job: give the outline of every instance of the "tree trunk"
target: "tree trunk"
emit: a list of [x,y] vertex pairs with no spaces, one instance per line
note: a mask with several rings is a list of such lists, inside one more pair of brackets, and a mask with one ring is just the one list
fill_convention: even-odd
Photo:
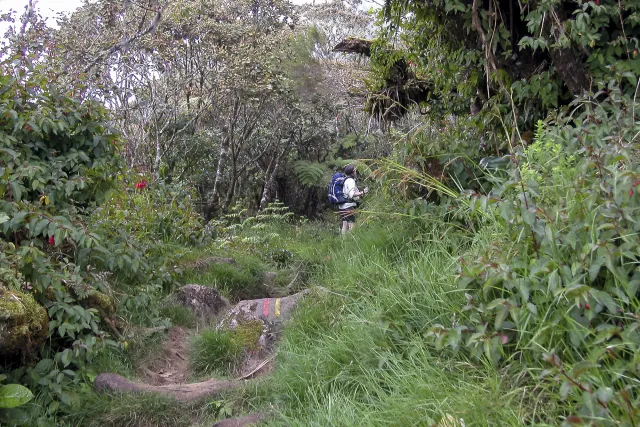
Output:
[[159,168],[161,157],[161,144],[160,139],[158,135],[156,135],[156,151],[153,168],[153,172],[156,179],[160,178],[159,177]]
[[274,188],[275,179],[279,168],[280,160],[281,154],[277,159],[270,174],[268,170],[265,184],[260,202],[259,209],[260,211],[264,210],[270,201],[271,201]]
[[550,49],[549,53],[556,68],[558,76],[562,79],[573,96],[581,96],[583,92],[589,88],[589,81],[584,62],[575,48],[564,48],[560,49]]
[[239,100],[237,97],[234,102],[233,111],[229,118],[227,125],[223,130],[224,135],[222,141],[213,185],[205,211],[205,220],[209,220],[219,205],[219,187],[222,180],[222,176],[231,145],[231,138],[234,138],[235,126],[238,118],[239,104]]
[[236,171],[233,171],[233,177],[227,192],[224,204],[222,208],[222,212],[227,212],[235,194],[235,189],[237,185],[238,181],[238,178],[236,174]]
[[229,149],[229,141],[226,136],[222,141],[214,179],[213,185],[211,191],[208,196],[205,218],[208,221],[218,205],[218,189],[222,178],[222,174],[224,170],[224,165]]

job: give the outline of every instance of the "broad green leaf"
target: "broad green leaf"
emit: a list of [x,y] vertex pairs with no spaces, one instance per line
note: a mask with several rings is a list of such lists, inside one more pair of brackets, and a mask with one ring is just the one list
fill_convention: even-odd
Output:
[[12,197],[14,202],[16,201],[20,201],[22,198],[22,187],[19,183],[15,181],[11,181],[10,185],[12,189]]
[[18,384],[9,384],[0,386],[0,408],[13,408],[22,405],[26,403],[33,398],[33,394],[30,390],[23,386]]
[[590,282],[594,282],[595,281],[602,266],[604,264],[604,260],[598,260],[594,262],[590,265],[589,272],[589,278]]
[[487,310],[491,310],[499,306],[499,305],[503,305],[507,304],[507,300],[503,298],[497,298],[492,301],[486,306]]
[[508,307],[504,305],[500,305],[496,310],[495,324],[494,325],[496,330],[497,330],[501,329],[503,323],[507,316],[509,312]]
[[561,400],[565,400],[571,391],[571,390],[574,386],[568,381],[563,381],[562,386],[561,384],[560,390]]
[[36,236],[40,235],[48,224],[49,224],[49,219],[44,218],[37,222],[37,223],[33,230],[33,235]]
[[608,311],[612,314],[617,314],[617,305],[612,296],[608,292],[596,290],[595,289],[590,292],[596,300],[606,306]]
[[582,284],[577,284],[567,288],[565,294],[568,299],[570,299],[581,296],[586,292],[589,291],[590,287]]

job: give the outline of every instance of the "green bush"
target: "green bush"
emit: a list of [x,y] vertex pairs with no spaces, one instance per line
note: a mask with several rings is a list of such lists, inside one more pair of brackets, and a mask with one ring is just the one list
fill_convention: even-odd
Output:
[[517,156],[519,165],[511,169],[511,179],[488,196],[469,194],[469,201],[473,212],[482,213],[488,225],[507,237],[482,248],[476,253],[461,258],[458,284],[467,294],[466,306],[460,308],[458,324],[437,325],[430,330],[429,339],[436,347],[466,348],[472,355],[492,361],[524,362],[533,380],[555,389],[554,399],[566,401],[566,409],[574,422],[622,423],[630,426],[639,421],[640,387],[637,382],[640,347],[639,293],[640,223],[636,220],[640,207],[640,199],[636,188],[640,183],[640,170],[636,140],[640,130],[633,100],[621,94],[614,80],[607,88],[608,101],[596,102],[594,98],[576,100],[570,113],[559,114],[543,129],[540,125],[536,143]]
[[117,241],[132,239],[146,243],[161,243],[198,244],[206,241],[207,235],[205,231],[202,217],[195,211],[193,202],[197,197],[193,189],[183,186],[166,184],[161,181],[148,182],[141,175],[133,174],[121,183],[120,191],[111,193],[111,197],[94,212],[91,218],[91,225],[104,236]]
[[189,356],[190,368],[196,375],[207,375],[215,373],[231,374],[235,372],[242,360],[244,350],[242,341],[238,339],[233,332],[215,330],[210,328],[194,338]]
[[[10,294],[29,293],[45,315],[45,343],[34,335],[32,345],[23,345],[20,352],[5,345],[1,350],[4,370],[11,373],[13,381],[26,383],[39,397],[38,401],[50,414],[70,410],[76,403],[76,391],[83,387],[84,375],[97,351],[106,347],[125,347],[127,337],[123,336],[121,319],[134,320],[139,323],[156,324],[162,321],[156,303],[166,289],[171,289],[176,273],[168,259],[161,258],[161,243],[168,240],[190,243],[200,241],[203,228],[190,203],[189,192],[162,186],[121,189],[120,140],[101,101],[90,97],[78,79],[70,87],[63,87],[64,83],[49,78],[49,69],[41,63],[40,49],[49,42],[42,26],[32,25],[17,58],[7,53],[11,49],[3,44],[0,65],[0,272],[0,279]],[[29,350],[31,346],[43,350],[38,354]]]
[[[110,127],[106,109],[98,100],[80,96],[81,90],[64,90],[48,78],[45,67],[38,65],[38,50],[42,42],[35,34],[33,40],[25,40],[25,56],[13,57],[4,51],[0,63],[0,188],[0,274],[2,282],[11,290],[30,293],[49,318],[45,344],[35,341],[44,351],[39,355],[27,354],[25,345],[23,354],[3,354],[4,370],[9,371],[25,361],[36,362],[38,356],[46,356],[34,367],[24,366],[11,374],[15,379],[26,383],[38,394],[43,390],[44,402],[54,413],[62,401],[64,405],[73,403],[73,395],[68,391],[79,382],[75,370],[90,359],[96,348],[115,343],[107,332],[109,325],[102,320],[114,313],[102,312],[97,301],[109,301],[110,297],[101,293],[96,278],[84,262],[95,254],[110,252],[102,238],[85,227],[87,216],[106,196],[114,184],[115,173],[120,166],[118,136]],[[12,351],[6,345],[3,351]]]

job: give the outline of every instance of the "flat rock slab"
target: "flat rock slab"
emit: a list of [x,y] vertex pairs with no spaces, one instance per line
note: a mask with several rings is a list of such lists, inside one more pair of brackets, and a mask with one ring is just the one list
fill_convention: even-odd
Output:
[[210,319],[215,317],[220,313],[228,309],[230,305],[228,301],[223,297],[219,293],[215,288],[194,284],[187,284],[175,292],[168,298],[168,302],[179,304],[191,310],[198,316],[205,319]]
[[145,392],[162,394],[171,396],[180,401],[191,401],[198,400],[202,398],[216,395],[223,391],[241,387],[242,382],[213,379],[198,383],[184,384],[177,384],[156,386],[129,380],[119,375],[111,373],[101,373],[96,379],[94,385],[97,391],[103,392],[108,391],[114,392],[145,393]]
[[215,423],[212,427],[241,427],[246,426],[253,425],[266,418],[269,414],[260,412],[240,417],[226,419]]

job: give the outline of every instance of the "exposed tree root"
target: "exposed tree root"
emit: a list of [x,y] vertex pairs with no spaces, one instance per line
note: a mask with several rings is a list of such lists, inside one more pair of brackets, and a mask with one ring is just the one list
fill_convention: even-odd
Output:
[[174,384],[159,386],[155,386],[143,383],[131,381],[119,375],[110,373],[103,373],[98,376],[95,381],[95,386],[98,391],[129,392],[138,393],[146,392],[162,394],[172,396],[182,402],[198,400],[205,397],[212,396],[224,391],[240,387],[242,386],[242,382],[213,379],[198,383],[184,384]]

